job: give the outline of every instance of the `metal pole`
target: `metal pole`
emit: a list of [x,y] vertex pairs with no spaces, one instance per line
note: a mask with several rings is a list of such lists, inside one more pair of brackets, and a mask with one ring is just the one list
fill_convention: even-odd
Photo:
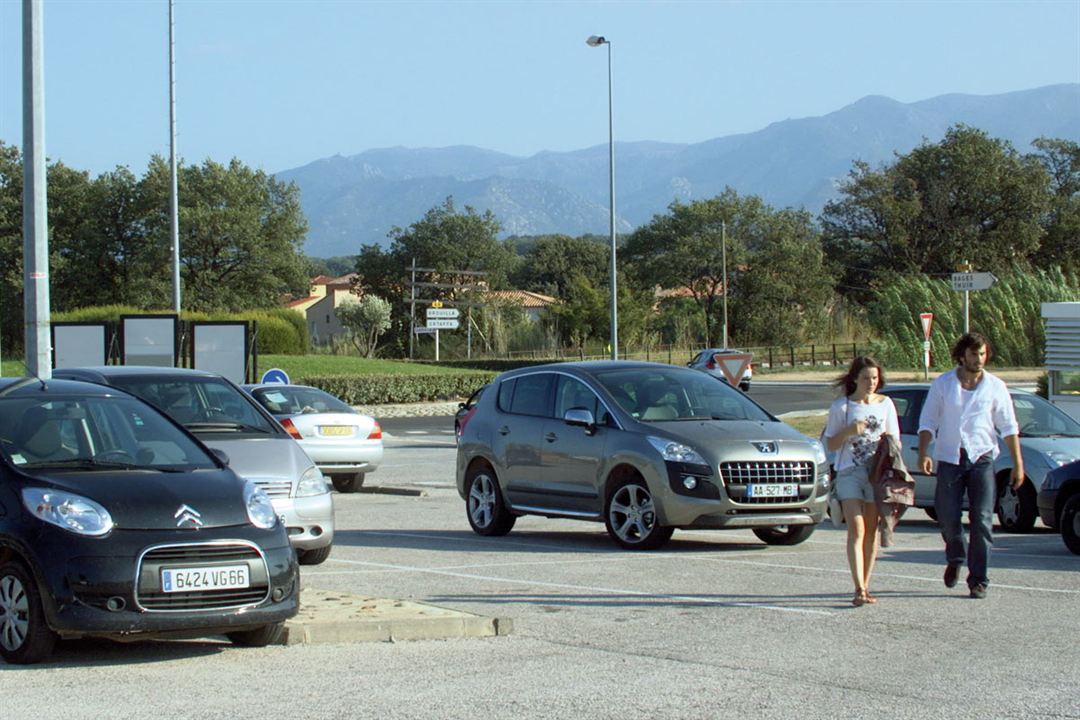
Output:
[[728,348],[728,278],[726,268],[726,221],[722,221],[722,261],[723,283],[723,337],[722,348]]
[[610,235],[610,276],[611,330],[611,360],[618,360],[618,329],[617,306],[616,241],[615,190],[615,162],[613,132],[613,94],[612,71],[611,42],[605,40],[608,50],[609,121],[609,194],[610,204],[609,213]]
[[414,354],[415,318],[415,310],[416,292],[415,287],[416,261],[415,256],[412,260],[411,269],[410,294],[410,314],[409,337],[409,360],[413,359]]
[[178,315],[181,311],[180,257],[178,211],[178,184],[175,101],[174,0],[169,0],[169,105],[170,133],[170,233],[172,256],[172,269],[173,309]]
[[51,378],[50,314],[47,207],[47,172],[44,142],[45,134],[44,111],[43,20],[42,0],[23,0],[23,228],[25,276],[24,280],[25,360],[27,372],[45,380]]
[[967,334],[970,332],[970,306],[969,299],[970,293],[966,289],[964,292],[964,333]]

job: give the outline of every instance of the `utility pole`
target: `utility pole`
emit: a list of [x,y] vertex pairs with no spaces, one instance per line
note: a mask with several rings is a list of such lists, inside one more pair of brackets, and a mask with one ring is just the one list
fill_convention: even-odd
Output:
[[181,309],[180,265],[179,233],[178,222],[178,183],[175,102],[174,9],[174,0],[169,0],[169,91],[170,143],[170,231],[172,259],[173,310],[179,316]]
[[51,378],[50,306],[49,283],[46,156],[45,152],[43,34],[43,0],[23,0],[23,255],[25,271],[24,281],[25,361],[27,372],[43,380]]
[[728,276],[726,266],[726,221],[722,220],[722,262],[723,284],[723,320],[722,331],[723,337],[722,348],[728,348]]

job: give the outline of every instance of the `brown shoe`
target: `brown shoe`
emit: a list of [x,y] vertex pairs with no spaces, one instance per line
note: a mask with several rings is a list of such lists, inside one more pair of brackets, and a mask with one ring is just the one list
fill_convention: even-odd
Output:
[[945,569],[943,577],[944,585],[948,588],[953,588],[957,584],[960,565],[958,564],[949,563]]
[[871,604],[876,604],[879,600],[867,589],[864,594],[865,599],[866,603]]
[[867,597],[865,591],[861,590],[856,590],[856,591],[852,600],[852,604],[857,607],[864,605],[868,602]]

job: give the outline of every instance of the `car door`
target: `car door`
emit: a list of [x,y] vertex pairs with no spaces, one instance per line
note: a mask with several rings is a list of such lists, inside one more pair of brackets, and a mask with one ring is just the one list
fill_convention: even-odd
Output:
[[500,483],[511,506],[533,506],[543,502],[544,498],[539,486],[540,476],[540,446],[544,425],[551,415],[551,401],[555,378],[554,374],[541,372],[517,376],[501,383],[496,401],[499,410],[492,437],[492,450],[499,465]]
[[544,423],[540,456],[541,471],[538,485],[548,500],[550,507],[572,514],[594,515],[601,512],[599,485],[608,429],[601,425],[589,428],[567,424],[564,418],[567,410],[576,408],[588,410],[598,422],[604,412],[604,408],[594,391],[579,379],[559,374],[555,386],[554,415]]

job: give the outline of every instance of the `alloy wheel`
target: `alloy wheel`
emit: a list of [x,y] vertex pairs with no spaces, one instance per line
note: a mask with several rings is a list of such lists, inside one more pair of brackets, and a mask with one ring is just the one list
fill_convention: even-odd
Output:
[[628,484],[619,488],[612,498],[609,509],[610,524],[619,539],[628,544],[635,544],[647,538],[654,529],[656,520],[655,509],[652,498],[646,488],[636,484]]
[[19,579],[11,575],[0,578],[0,643],[7,651],[16,651],[25,643],[29,630],[30,621],[29,614],[29,602],[26,591]]
[[481,528],[487,528],[493,521],[496,499],[493,479],[486,472],[476,475],[471,486],[468,501],[468,511],[475,525]]

